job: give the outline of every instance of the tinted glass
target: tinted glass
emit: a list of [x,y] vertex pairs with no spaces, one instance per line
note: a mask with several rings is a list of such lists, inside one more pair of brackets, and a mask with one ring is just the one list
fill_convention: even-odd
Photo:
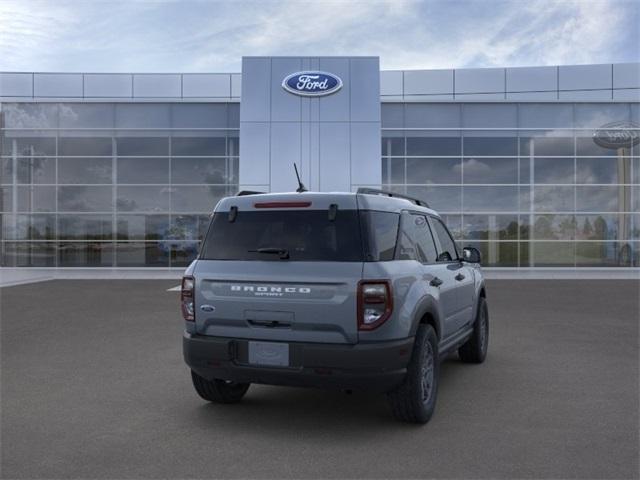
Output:
[[116,209],[120,212],[149,212],[157,213],[169,211],[170,203],[170,188],[166,187],[147,186],[131,187],[123,187],[117,188]]
[[455,156],[461,154],[461,137],[408,137],[406,140],[407,155],[414,156]]
[[56,162],[55,158],[41,157],[34,157],[30,158],[19,158],[16,160],[17,164],[17,182],[24,184],[51,184],[55,183],[55,166]]
[[[330,221],[327,210],[304,210],[296,211],[259,211],[239,212],[235,220],[230,222],[228,213],[215,213],[202,250],[202,259],[221,260],[300,261],[363,261],[361,238],[356,210],[339,210],[334,221]],[[263,248],[273,248],[286,250],[289,255],[289,260],[281,260],[279,254],[256,252]]]
[[486,158],[481,157],[477,158],[464,158],[462,167],[465,184],[479,184],[484,183],[488,184],[501,183],[514,184],[518,183],[518,163],[517,158]]
[[172,155],[177,156],[224,156],[226,153],[226,138],[222,137],[172,137]]
[[408,158],[406,163],[407,175],[407,183],[412,184],[443,184],[460,184],[462,180],[462,167],[460,158]]
[[436,258],[436,254],[435,245],[433,241],[426,217],[422,215],[420,215],[406,213],[402,215],[402,221],[399,242],[399,250],[396,257],[400,260],[415,260],[424,263],[434,262]]
[[59,158],[58,163],[58,183],[63,184],[108,184],[112,183],[112,158]]
[[178,184],[224,184],[229,183],[229,176],[232,174],[229,172],[228,161],[224,158],[173,158],[171,166],[172,178],[172,182]]
[[169,158],[146,158],[136,157],[132,158],[122,157],[117,158],[117,180],[119,184],[144,184],[148,183],[163,184],[169,183]]
[[434,233],[437,237],[440,244],[440,248],[438,252],[438,258],[444,261],[456,260],[458,256],[456,249],[455,243],[451,237],[443,224],[439,219],[431,218],[430,220]]
[[399,214],[389,212],[367,211],[360,211],[360,218],[364,233],[366,257],[366,261],[384,261],[393,260],[395,249],[398,232]]
[[575,182],[574,169],[574,158],[536,158],[533,160],[534,170],[534,183],[541,183],[566,184],[571,184]]
[[518,141],[517,137],[464,137],[464,155],[487,156],[512,156],[517,155],[518,149]]
[[169,267],[169,256],[171,249],[169,245],[153,242],[123,242],[115,244],[116,254],[116,265],[122,267],[142,267],[146,266],[165,267]]
[[94,186],[65,186],[63,187],[58,187],[58,210],[72,212],[109,212],[113,209],[112,194],[112,187]]
[[19,156],[34,156],[55,155],[56,151],[56,139],[52,137],[22,137],[12,138],[4,138],[2,142],[2,155],[13,155],[14,153]]
[[112,139],[108,137],[60,137],[58,143],[58,155],[63,156],[112,156]]
[[76,214],[72,215],[58,215],[58,234],[60,239],[67,240],[110,240],[112,237],[112,217],[109,215],[83,215]]
[[149,137],[135,138],[126,137],[128,138],[116,138],[117,148],[117,152],[119,156],[169,156],[169,147],[168,138]]
[[155,240],[165,238],[169,233],[169,215],[119,215],[117,218],[117,239],[122,240]]

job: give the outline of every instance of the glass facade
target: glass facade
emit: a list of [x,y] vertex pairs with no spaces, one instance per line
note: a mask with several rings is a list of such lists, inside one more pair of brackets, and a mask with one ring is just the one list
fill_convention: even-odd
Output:
[[[2,266],[31,267],[184,267],[195,256],[209,220],[209,214],[220,197],[237,192],[239,181],[239,103],[92,103],[41,103],[4,103],[0,105],[0,257]],[[640,267],[640,144],[607,149],[594,142],[594,132],[610,122],[623,122],[629,129],[640,124],[639,103],[382,103],[382,187],[420,198],[441,212],[458,243],[478,247],[487,267]]]
[[208,223],[209,215],[219,198],[237,192],[238,185],[239,125],[239,103],[2,103],[1,107],[0,170],[1,257],[3,266],[36,267],[184,267],[195,255]]
[[594,141],[594,132],[612,122],[623,122],[627,131],[640,125],[638,103],[493,103],[384,103],[382,107],[382,177],[385,188],[423,199],[442,214],[459,244],[475,246],[483,253],[483,265],[497,267],[627,267],[640,265],[640,146],[627,144],[618,148],[604,148]]

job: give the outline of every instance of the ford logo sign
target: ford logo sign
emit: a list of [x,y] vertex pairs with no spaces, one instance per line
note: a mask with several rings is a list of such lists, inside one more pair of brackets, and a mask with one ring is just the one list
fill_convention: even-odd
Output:
[[599,128],[593,135],[593,139],[595,143],[604,148],[612,149],[623,148],[629,148],[634,145],[637,145],[640,141],[640,126],[631,122],[619,121],[606,124]]
[[282,87],[287,91],[296,95],[314,97],[328,95],[336,92],[342,88],[342,80],[337,76],[327,72],[317,71],[305,71],[303,72],[297,72],[290,75],[285,78],[282,83]]

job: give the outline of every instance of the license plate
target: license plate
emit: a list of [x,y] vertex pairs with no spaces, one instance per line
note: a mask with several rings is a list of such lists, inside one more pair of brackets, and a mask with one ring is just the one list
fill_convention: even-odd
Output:
[[263,342],[249,341],[248,352],[248,358],[249,364],[255,365],[276,366],[289,366],[289,344],[285,343]]

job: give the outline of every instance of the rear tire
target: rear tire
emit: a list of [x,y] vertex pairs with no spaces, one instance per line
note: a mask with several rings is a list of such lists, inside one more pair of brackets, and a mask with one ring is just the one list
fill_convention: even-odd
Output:
[[246,393],[250,385],[249,383],[241,383],[229,382],[224,380],[214,379],[210,381],[200,376],[191,370],[191,375],[194,388],[201,398],[210,402],[227,404],[238,403]]
[[400,421],[423,424],[429,421],[434,411],[436,403],[439,378],[438,341],[435,331],[431,325],[420,325],[417,332],[411,358],[407,370],[407,374],[402,384],[387,394],[388,399],[391,406],[394,417]]
[[478,307],[476,319],[471,337],[458,349],[458,353],[461,360],[466,363],[481,363],[485,360],[487,353],[489,337],[489,320],[487,303],[485,297],[480,297]]

